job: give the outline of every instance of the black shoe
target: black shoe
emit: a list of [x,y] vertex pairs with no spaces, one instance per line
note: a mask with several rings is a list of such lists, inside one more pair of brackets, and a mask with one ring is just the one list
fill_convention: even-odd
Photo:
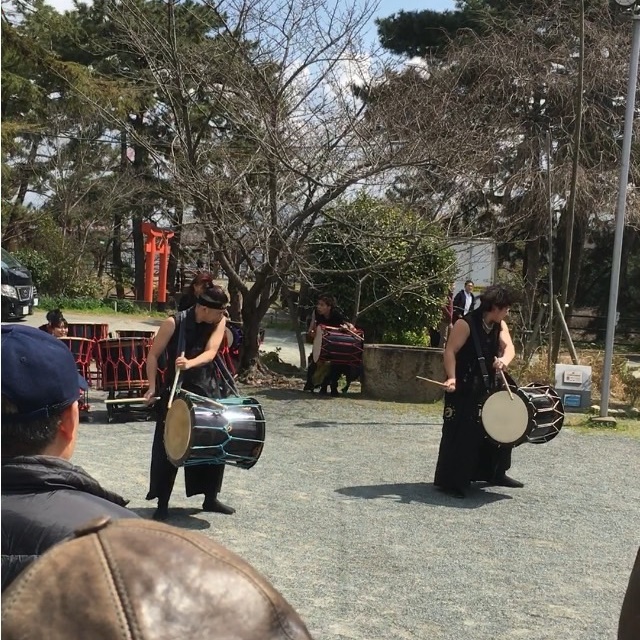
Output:
[[235,509],[226,505],[222,503],[216,498],[210,498],[206,497],[203,503],[202,508],[203,512],[213,512],[220,513],[228,515],[235,513]]
[[314,388],[313,384],[307,383],[306,383],[303,389],[303,391],[307,392],[314,392]]
[[512,488],[523,488],[525,484],[510,477],[504,474],[495,478],[489,483],[496,486],[500,486]]
[[339,392],[337,388],[332,388],[331,391],[330,395],[333,397],[337,397],[339,396]]
[[328,395],[328,392],[326,387],[322,387],[319,392],[320,395]]
[[465,492],[461,489],[453,487],[444,487],[435,485],[437,489],[444,494],[457,499],[464,499],[466,496]]
[[161,521],[166,521],[169,516],[168,505],[162,504],[164,505],[159,504],[157,508],[152,517],[154,520]]

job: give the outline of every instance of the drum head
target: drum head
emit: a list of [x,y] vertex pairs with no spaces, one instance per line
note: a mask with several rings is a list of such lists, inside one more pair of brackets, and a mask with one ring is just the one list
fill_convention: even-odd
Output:
[[234,335],[230,328],[226,327],[225,329],[226,345],[230,349],[233,345],[234,339]]
[[525,438],[529,428],[529,411],[526,403],[516,392],[511,398],[507,390],[495,392],[488,396],[482,407],[481,418],[483,426],[488,436],[496,443],[515,446],[520,441]]
[[168,458],[175,466],[181,466],[189,455],[192,434],[191,413],[191,407],[184,399],[178,398],[173,401],[172,405],[167,414],[165,422],[164,439],[165,450]]
[[313,361],[317,363],[319,361],[321,353],[324,330],[322,326],[317,326],[314,340],[313,345],[312,353]]

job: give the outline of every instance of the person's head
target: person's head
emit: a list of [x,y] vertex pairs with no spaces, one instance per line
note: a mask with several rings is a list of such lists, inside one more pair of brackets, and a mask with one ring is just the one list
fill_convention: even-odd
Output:
[[473,292],[474,284],[472,280],[467,280],[464,285],[464,289],[467,293],[471,293]]
[[212,275],[208,272],[203,271],[198,273],[194,278],[190,284],[190,292],[197,297],[198,297],[210,286],[214,284],[214,280]]
[[318,313],[324,316],[328,316],[331,312],[336,306],[336,301],[334,297],[330,295],[324,294],[318,297],[316,308]]
[[49,334],[31,327],[11,325],[3,325],[1,329],[1,358],[3,374],[1,378],[2,412],[2,427],[1,450],[3,457],[30,455],[48,455],[69,459],[74,450],[79,420],[78,400],[81,389],[87,389],[87,382],[78,374],[73,355],[66,345]]
[[64,317],[60,309],[49,310],[46,316],[47,322],[47,332],[58,338],[65,337],[68,333],[68,322]]
[[488,321],[495,322],[501,322],[508,314],[511,306],[518,301],[518,297],[512,289],[503,285],[491,285],[482,292],[480,299],[480,309]]
[[267,579],[234,553],[200,533],[144,519],[123,519],[113,522],[104,517],[88,523],[76,532],[76,537],[53,547],[23,571],[2,595],[2,636],[4,640],[38,640],[44,636],[49,640],[117,640],[134,637],[139,640],[165,640],[169,638],[188,638],[192,640],[220,640],[230,638],[249,640],[312,640],[300,616]]
[[196,305],[196,320],[198,323],[217,324],[225,316],[225,312],[229,302],[229,298],[225,290],[218,285],[211,283],[205,287],[198,297]]

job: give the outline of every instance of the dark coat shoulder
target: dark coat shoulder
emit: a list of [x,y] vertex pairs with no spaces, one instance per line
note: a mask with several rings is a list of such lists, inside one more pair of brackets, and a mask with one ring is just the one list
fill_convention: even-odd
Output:
[[62,459],[46,456],[25,456],[2,460],[2,591],[32,561],[36,559],[50,547],[70,536],[79,526],[96,517],[107,516],[115,519],[139,517],[126,508],[127,501],[120,496],[101,487],[99,483],[81,468]]

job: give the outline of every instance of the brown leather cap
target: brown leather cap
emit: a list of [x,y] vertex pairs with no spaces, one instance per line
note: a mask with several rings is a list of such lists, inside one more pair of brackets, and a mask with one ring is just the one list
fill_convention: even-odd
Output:
[[235,554],[200,534],[153,521],[128,519],[111,522],[106,518],[93,521],[79,531],[76,538],[53,547],[20,575],[2,597],[2,638],[8,640],[193,640],[205,639],[246,640],[309,640],[311,636],[299,616],[267,580]]

